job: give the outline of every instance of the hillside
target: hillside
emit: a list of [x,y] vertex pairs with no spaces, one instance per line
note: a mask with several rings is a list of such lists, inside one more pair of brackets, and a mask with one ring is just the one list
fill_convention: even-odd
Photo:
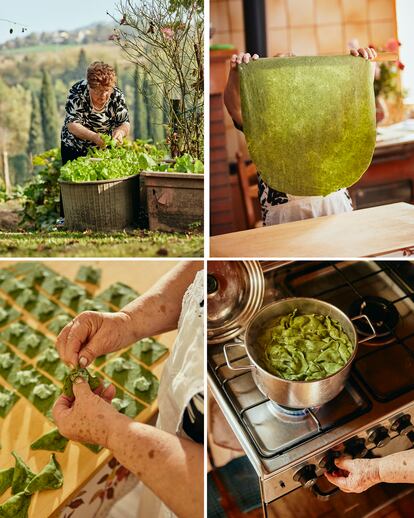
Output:
[[34,49],[52,45],[52,46],[85,45],[92,43],[101,43],[107,41],[109,36],[112,32],[114,27],[113,23],[99,22],[70,31],[63,30],[59,30],[48,32],[36,33],[34,32],[22,37],[17,37],[6,42],[0,45],[0,52],[6,51],[14,51],[24,49]]

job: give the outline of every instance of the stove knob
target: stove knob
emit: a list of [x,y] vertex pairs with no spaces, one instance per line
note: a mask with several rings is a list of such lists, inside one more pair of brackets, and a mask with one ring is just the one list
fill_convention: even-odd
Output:
[[342,453],[338,450],[329,450],[326,455],[327,456],[323,457],[319,463],[319,467],[323,469],[325,469],[329,472],[333,471],[333,470],[337,469],[335,464],[334,461],[335,459],[340,457]]
[[304,487],[308,488],[315,484],[317,480],[316,466],[312,464],[313,465],[307,465],[300,469],[293,477],[294,480],[298,482]]
[[393,422],[391,426],[391,430],[396,431],[398,434],[403,435],[408,435],[409,433],[414,431],[414,427],[412,423],[411,422],[411,416],[407,414],[402,416]]
[[368,451],[365,444],[365,439],[356,437],[345,442],[344,453],[349,455],[353,458],[360,458],[365,457]]
[[375,444],[375,447],[383,447],[387,445],[391,439],[388,433],[388,430],[383,426],[381,426],[372,431],[368,437],[369,442]]

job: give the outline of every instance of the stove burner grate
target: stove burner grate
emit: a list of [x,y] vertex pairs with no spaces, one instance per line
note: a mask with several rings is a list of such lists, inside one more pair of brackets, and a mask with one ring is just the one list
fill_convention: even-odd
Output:
[[[400,316],[398,311],[393,303],[383,297],[375,296],[365,296],[353,301],[348,311],[348,315],[352,318],[361,315],[366,315],[370,320],[377,334],[375,341],[379,338],[389,337],[396,327],[399,321]],[[362,319],[354,322],[359,335],[366,336],[371,334],[368,324]]]

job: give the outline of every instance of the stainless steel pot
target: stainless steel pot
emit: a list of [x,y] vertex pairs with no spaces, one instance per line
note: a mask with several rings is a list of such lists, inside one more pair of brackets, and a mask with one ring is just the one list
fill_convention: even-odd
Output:
[[[334,398],[342,391],[350,371],[352,362],[356,356],[358,343],[357,334],[352,321],[365,319],[372,330],[372,335],[359,340],[359,344],[375,337],[376,333],[367,315],[359,315],[351,319],[336,307],[326,302],[311,298],[289,298],[271,303],[264,307],[253,316],[247,325],[244,342],[244,346],[251,363],[246,367],[233,367],[227,352],[230,347],[240,346],[240,343],[232,343],[224,345],[224,354],[228,367],[233,370],[241,370],[250,369],[255,382],[263,394],[278,404],[287,407],[300,409],[317,407],[322,405]],[[286,380],[270,373],[263,367],[262,358],[263,352],[257,343],[257,337],[265,324],[276,317],[287,315],[296,309],[298,314],[320,314],[328,316],[339,322],[353,344],[353,353],[349,360],[339,371],[321,380],[305,381],[296,381]]]

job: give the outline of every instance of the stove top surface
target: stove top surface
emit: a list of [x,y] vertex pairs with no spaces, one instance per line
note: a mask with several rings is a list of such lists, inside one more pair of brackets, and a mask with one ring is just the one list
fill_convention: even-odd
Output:
[[[271,402],[257,388],[250,371],[232,371],[227,367],[223,352],[223,344],[208,347],[209,378],[235,416],[247,449],[264,468],[266,472],[271,472],[320,448],[328,448],[344,439],[352,433],[368,429],[377,421],[414,402],[414,266],[402,268],[399,262],[364,262],[314,263],[296,262],[265,273],[266,286],[264,304],[287,297],[302,296],[317,298],[333,304],[349,315],[355,305],[365,309],[363,302],[366,297],[373,297],[390,303],[398,312],[399,318],[388,320],[381,311],[378,322],[383,332],[382,337],[359,347],[346,387],[336,398],[319,408],[306,410],[303,415],[295,415]],[[249,364],[243,346],[228,349],[233,366],[240,368]],[[359,338],[364,338],[362,329]]]

